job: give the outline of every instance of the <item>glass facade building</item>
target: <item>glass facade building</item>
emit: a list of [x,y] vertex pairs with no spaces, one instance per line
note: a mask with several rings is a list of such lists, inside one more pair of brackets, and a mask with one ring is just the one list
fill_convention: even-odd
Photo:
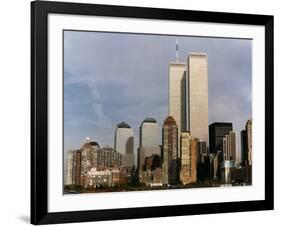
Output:
[[209,125],[209,149],[210,153],[215,154],[220,150],[221,152],[223,149],[223,138],[226,136],[224,135],[228,135],[230,131],[233,131],[233,127],[232,123],[226,122],[216,122]]

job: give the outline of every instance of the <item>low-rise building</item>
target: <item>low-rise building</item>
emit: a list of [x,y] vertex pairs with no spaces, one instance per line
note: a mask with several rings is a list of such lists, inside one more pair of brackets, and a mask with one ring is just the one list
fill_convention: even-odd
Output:
[[97,168],[91,168],[87,173],[86,177],[85,178],[85,182],[84,186],[87,187],[91,187],[95,188],[102,187],[111,187],[118,186],[127,182],[125,177],[122,172],[118,169],[108,170],[110,169],[102,170],[97,170]]

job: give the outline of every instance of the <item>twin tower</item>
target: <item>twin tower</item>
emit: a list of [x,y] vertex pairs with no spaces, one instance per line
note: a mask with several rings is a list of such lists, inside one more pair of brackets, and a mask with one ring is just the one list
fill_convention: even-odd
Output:
[[178,144],[180,144],[180,136],[181,132],[189,131],[192,136],[199,139],[199,141],[205,142],[208,147],[208,76],[207,55],[204,53],[189,53],[187,57],[187,62],[185,63],[178,62],[178,56],[176,63],[169,63],[169,116],[172,116],[176,121],[178,128]]

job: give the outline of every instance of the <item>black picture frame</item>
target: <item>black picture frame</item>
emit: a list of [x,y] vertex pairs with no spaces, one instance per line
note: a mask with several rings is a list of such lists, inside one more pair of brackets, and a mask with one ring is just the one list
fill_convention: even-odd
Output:
[[[159,217],[201,214],[208,214],[232,212],[267,210],[272,210],[274,207],[274,155],[273,151],[274,129],[274,114],[273,112],[274,104],[273,58],[274,47],[273,38],[273,16],[215,12],[182,10],[149,8],[105,5],[53,2],[36,1],[31,3],[31,224],[45,224],[79,222],[124,219]],[[48,66],[48,34],[47,30],[48,26],[48,21],[47,16],[51,13],[81,15],[110,16],[128,18],[141,18],[186,21],[192,21],[234,24],[263,25],[265,29],[265,123],[265,199],[256,201],[231,202],[165,206],[134,208],[80,211],[66,212],[58,212],[52,213],[48,212],[48,157],[48,72],[47,74]]]

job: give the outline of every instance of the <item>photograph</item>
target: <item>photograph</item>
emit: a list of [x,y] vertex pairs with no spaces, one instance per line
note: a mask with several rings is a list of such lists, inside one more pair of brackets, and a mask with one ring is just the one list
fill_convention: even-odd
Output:
[[183,216],[270,210],[274,209],[274,37],[274,15],[238,11],[232,13],[225,9],[218,12],[200,9],[174,8],[144,7],[66,2],[34,1],[31,5],[31,103],[30,107],[31,121],[30,220],[32,224],[49,224]]
[[82,30],[63,30],[63,159],[64,177],[62,186],[64,195],[72,194],[114,192],[127,192],[176,189],[195,189],[202,188],[215,189],[219,187],[252,186],[252,154],[252,124],[252,38],[236,38],[193,36],[165,34],[135,33]]

